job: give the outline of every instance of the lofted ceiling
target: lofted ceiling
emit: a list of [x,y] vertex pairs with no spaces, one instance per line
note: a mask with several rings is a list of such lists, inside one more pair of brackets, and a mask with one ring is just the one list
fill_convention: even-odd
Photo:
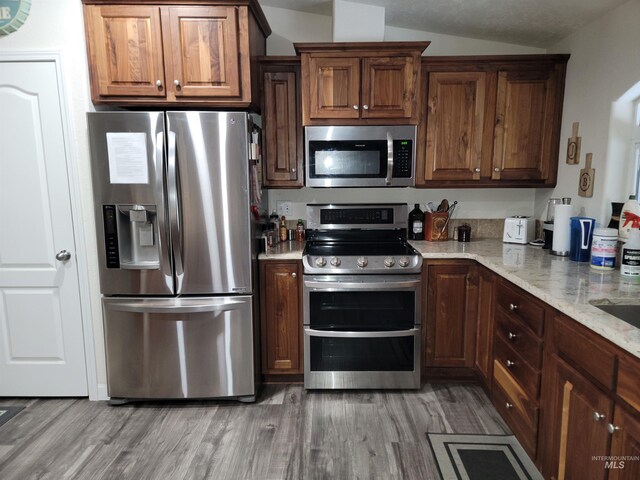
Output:
[[[387,25],[431,32],[545,48],[553,44],[602,15],[629,0],[348,0],[353,2],[385,7],[385,16]],[[258,0],[262,5],[327,15],[332,15],[332,0]]]

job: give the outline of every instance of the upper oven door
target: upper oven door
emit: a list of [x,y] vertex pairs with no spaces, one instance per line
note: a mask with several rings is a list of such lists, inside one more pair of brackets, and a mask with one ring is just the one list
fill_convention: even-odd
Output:
[[305,127],[306,186],[315,187],[361,187],[414,186],[415,150],[416,126],[336,126],[334,127]]

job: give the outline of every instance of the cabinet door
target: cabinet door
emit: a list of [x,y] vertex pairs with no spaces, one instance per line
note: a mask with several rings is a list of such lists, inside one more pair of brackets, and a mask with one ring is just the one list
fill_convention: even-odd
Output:
[[286,262],[262,261],[261,266],[262,341],[262,368],[263,374],[298,374],[303,372],[301,343],[302,323],[300,312],[300,266],[298,262]]
[[362,95],[361,118],[370,118],[406,119],[408,123],[418,123],[413,113],[417,110],[415,98],[417,73],[416,63],[413,57],[407,56],[400,56],[396,57],[370,57],[362,59]]
[[492,355],[495,309],[494,305],[495,283],[496,276],[489,270],[483,267],[479,267],[478,282],[478,314],[475,357],[475,368],[488,387],[490,387],[492,376]]
[[472,367],[474,363],[475,334],[477,307],[477,266],[467,263],[452,262],[444,264],[428,265],[427,284],[427,313],[425,333],[426,337],[426,356],[425,363],[427,367]]
[[302,130],[300,122],[299,105],[300,96],[299,83],[299,67],[291,67],[291,71],[273,72],[264,72],[264,104],[263,108],[264,144],[264,187],[280,187],[299,188],[303,186],[304,177],[303,172],[303,161]]
[[612,401],[601,391],[565,362],[555,355],[551,355],[552,377],[552,391],[551,414],[553,418],[553,429],[543,442],[550,442],[552,451],[552,459],[549,470],[545,475],[560,480],[582,479],[606,479],[607,472],[604,467],[604,462],[593,460],[592,456],[605,456],[609,453],[610,437],[606,425],[611,421],[612,409]]
[[307,109],[309,118],[304,118],[306,124],[306,120],[323,119],[360,119],[360,58],[343,58],[317,57],[309,55],[308,65],[309,85],[307,90],[303,85],[303,89],[309,93]]
[[476,180],[480,178],[481,169],[486,82],[486,72],[433,72],[429,74],[428,91],[428,108],[427,119],[425,180]]
[[554,130],[559,129],[557,122],[557,109],[563,108],[557,97],[557,78],[554,70],[550,67],[535,71],[519,71],[499,72],[498,77],[496,113],[496,122],[494,132],[494,148],[492,180],[548,180],[552,175],[552,170],[557,163],[558,142]]
[[92,90],[94,99],[105,96],[131,96],[162,97],[166,95],[161,31],[160,8],[153,6],[125,6],[85,6],[86,31]]
[[[618,460],[613,460],[605,465],[605,469],[609,471],[609,480],[636,480],[640,478],[640,461],[636,460],[640,457],[640,419],[638,411],[629,412],[622,407],[616,405],[613,425],[617,428],[612,435],[611,448],[610,457],[618,457]],[[620,457],[635,457],[636,459],[626,459],[621,462]]]
[[219,6],[217,7],[168,7],[164,25],[165,43],[167,63],[167,77],[173,93],[176,97],[239,97],[241,93],[241,75],[238,8]]

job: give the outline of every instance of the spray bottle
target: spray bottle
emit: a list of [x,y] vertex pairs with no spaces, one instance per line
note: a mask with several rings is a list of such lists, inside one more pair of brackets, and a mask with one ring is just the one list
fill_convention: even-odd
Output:
[[628,241],[623,245],[622,250],[621,273],[622,276],[630,278],[636,278],[640,280],[640,216],[629,212],[627,214],[627,220],[631,222],[631,228],[629,231]]

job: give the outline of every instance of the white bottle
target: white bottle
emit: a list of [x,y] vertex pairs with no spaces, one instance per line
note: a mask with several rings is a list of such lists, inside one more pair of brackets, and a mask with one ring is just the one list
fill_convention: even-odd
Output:
[[639,205],[635,195],[631,195],[627,201],[624,204],[621,211],[620,220],[618,231],[618,241],[626,241],[629,237],[629,233],[632,228],[634,228],[634,222],[640,221],[640,205]]
[[628,242],[623,245],[622,249],[621,272],[622,276],[640,279],[640,229],[637,224],[630,230]]

